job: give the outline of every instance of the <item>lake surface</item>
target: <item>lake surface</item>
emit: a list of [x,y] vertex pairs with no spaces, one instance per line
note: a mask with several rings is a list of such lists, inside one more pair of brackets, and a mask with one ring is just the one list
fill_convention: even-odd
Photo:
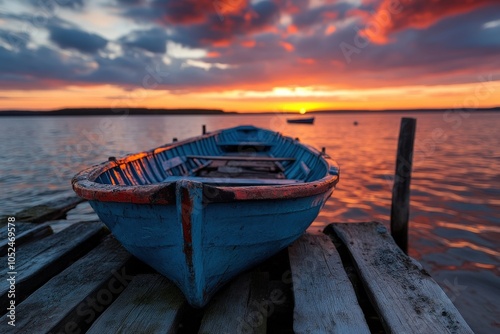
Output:
[[[403,115],[370,113],[353,115],[318,115],[314,126],[286,124],[286,115],[236,116],[178,116],[52,117],[0,118],[0,216],[13,214],[21,209],[72,193],[69,181],[75,172],[113,156],[119,156],[155,147],[170,142],[174,136],[180,140],[200,134],[203,123],[209,131],[231,126],[250,124],[272,129],[301,140],[319,148],[323,147],[341,165],[341,179],[335,192],[310,228],[310,232],[317,232],[330,222],[348,222],[377,220],[389,224],[391,192],[400,119]],[[444,289],[476,333],[500,333],[500,113],[442,113],[405,114],[418,120],[411,196],[410,255],[419,260]],[[79,208],[75,217],[84,217],[89,209],[88,205]]]

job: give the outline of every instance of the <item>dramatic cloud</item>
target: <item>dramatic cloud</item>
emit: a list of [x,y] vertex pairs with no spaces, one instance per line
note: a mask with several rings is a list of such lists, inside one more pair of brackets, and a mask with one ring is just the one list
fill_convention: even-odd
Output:
[[248,11],[244,16],[228,15],[222,20],[216,15],[209,16],[205,22],[197,24],[183,25],[174,28],[174,32],[172,37],[176,42],[193,47],[206,46],[215,44],[215,46],[228,46],[235,37],[239,36],[250,35],[255,33],[264,31],[267,29],[271,30],[274,24],[279,18],[279,10],[274,3],[263,1],[256,4],[252,9],[252,11]]
[[83,7],[84,5],[84,1],[82,0],[30,0],[30,3],[36,8],[53,11],[58,7],[64,8],[79,9]]
[[[54,90],[75,87],[107,86],[126,91],[145,88],[177,94],[206,94],[232,91],[273,92],[276,87],[319,87],[333,96],[336,90],[381,88],[416,85],[453,85],[477,82],[480,72],[500,79],[500,27],[498,14],[500,7],[498,1],[481,0],[456,2],[440,0],[366,0],[362,1],[302,0],[106,0],[106,4],[90,1],[52,0],[10,4],[4,1],[0,15],[0,96],[9,96],[2,91],[21,90]],[[39,21],[40,3],[50,6]]]
[[200,23],[215,12],[216,12],[222,20],[224,15],[231,15],[240,14],[248,8],[248,0],[186,0],[182,1],[172,0],[155,0],[152,6],[162,11],[163,9],[163,15],[162,19],[167,23],[180,23],[184,24],[191,23]]
[[13,48],[25,48],[27,43],[29,42],[30,38],[29,34],[28,34],[24,32],[19,32],[7,30],[0,29],[0,40],[3,40],[8,45]]
[[66,28],[54,25],[49,27],[50,39],[60,47],[64,49],[75,49],[82,52],[87,53],[94,53],[101,49],[105,48],[108,42],[107,40],[103,38],[96,34],[89,33],[73,28]]
[[496,5],[496,11],[500,11],[500,3],[496,0],[453,1],[443,0],[418,0],[420,1],[406,0],[397,1],[391,0],[383,0],[380,4],[375,14],[368,17],[371,22],[371,27],[367,27],[364,32],[373,42],[382,43],[386,43],[390,34],[409,28],[424,29],[432,25],[445,18],[452,16],[469,12],[478,8],[490,5],[492,6]]
[[119,4],[128,5],[138,5],[144,3],[144,0],[116,0]]
[[166,53],[166,44],[168,37],[165,29],[159,28],[153,28],[148,30],[134,31],[120,39],[120,42],[127,46],[134,47],[146,50],[155,53]]
[[92,64],[79,58],[67,57],[63,58],[60,53],[45,47],[41,47],[35,50],[31,50],[24,48],[17,50],[8,50],[0,46],[0,83],[0,87],[4,89],[49,89],[64,86],[69,82],[78,82],[78,77],[84,73],[88,73],[93,68]]
[[283,13],[290,14],[296,14],[307,10],[310,2],[309,0],[274,0],[274,3],[276,3],[278,7],[282,10]]
[[323,25],[331,23],[338,19],[344,18],[348,11],[354,9],[353,5],[346,3],[340,3],[336,4],[328,4],[313,8],[309,10],[302,11],[293,16],[293,24],[300,28],[319,24]]

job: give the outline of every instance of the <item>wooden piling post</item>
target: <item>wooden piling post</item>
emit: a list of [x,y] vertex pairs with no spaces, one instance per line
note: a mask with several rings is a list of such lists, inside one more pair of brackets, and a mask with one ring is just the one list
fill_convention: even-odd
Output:
[[391,217],[391,234],[398,246],[406,253],[408,252],[408,222],[409,218],[410,188],[413,152],[416,127],[416,119],[412,118],[402,118],[401,123],[397,150],[395,174],[392,196]]
[[202,134],[205,135],[206,133],[206,125],[202,125]]

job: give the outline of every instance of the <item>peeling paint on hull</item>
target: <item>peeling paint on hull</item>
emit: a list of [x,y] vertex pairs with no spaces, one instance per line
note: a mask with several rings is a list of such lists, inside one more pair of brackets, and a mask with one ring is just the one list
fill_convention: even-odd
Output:
[[[181,289],[192,306],[203,307],[217,291],[221,287],[238,273],[250,268],[281,250],[298,238],[313,221],[332,192],[339,178],[338,166],[325,155],[292,139],[267,130],[251,127],[239,127],[208,134],[196,138],[110,161],[83,171],[73,179],[73,187],[77,194],[87,199],[100,218],[128,251],[173,281]],[[173,157],[192,154],[225,156],[224,146],[216,144],[228,138],[233,139],[237,134],[242,142],[251,142],[245,135],[251,136],[252,145],[260,140],[268,144],[273,139],[276,143],[255,154],[256,157],[290,156],[295,159],[284,167],[287,178],[302,178],[301,183],[288,185],[257,185],[251,186],[217,185],[201,183],[190,177],[173,182],[163,181],[170,172],[162,174],[161,161],[173,161]],[[300,166],[301,160],[310,167],[304,168]]]

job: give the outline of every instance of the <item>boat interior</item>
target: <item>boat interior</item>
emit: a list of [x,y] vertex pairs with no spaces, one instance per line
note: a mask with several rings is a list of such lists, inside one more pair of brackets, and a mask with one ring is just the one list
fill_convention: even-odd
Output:
[[174,182],[181,179],[190,179],[209,184],[238,186],[259,185],[286,185],[313,181],[324,177],[328,170],[328,166],[318,152],[299,144],[296,140],[283,136],[278,133],[250,126],[241,126],[201,136],[187,141],[175,143],[155,149],[144,154],[132,155],[116,161],[117,163],[101,173],[94,181],[101,183],[120,185],[140,185],[164,182]]

